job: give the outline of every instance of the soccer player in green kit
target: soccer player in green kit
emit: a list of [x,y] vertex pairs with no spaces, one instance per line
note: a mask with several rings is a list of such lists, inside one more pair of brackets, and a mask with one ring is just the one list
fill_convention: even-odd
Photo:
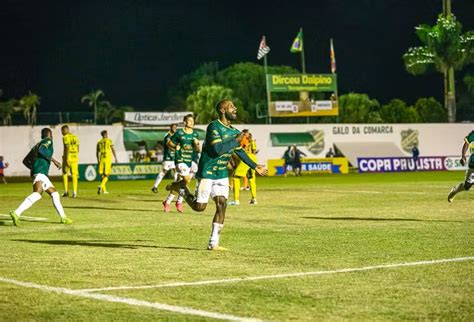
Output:
[[163,142],[163,159],[162,170],[157,176],[154,183],[153,187],[151,189],[153,193],[158,193],[158,187],[162,180],[166,175],[168,171],[172,171],[174,179],[177,180],[177,175],[175,171],[176,168],[174,160],[175,158],[175,150],[168,147],[168,143],[171,139],[172,136],[176,133],[177,129],[177,124],[171,124],[170,129],[165,136]]
[[462,149],[460,162],[463,167],[466,163],[466,158],[465,156],[468,149],[469,149],[471,154],[468,163],[468,169],[466,170],[464,182],[461,182],[452,188],[448,196],[448,202],[452,202],[456,194],[463,191],[468,191],[474,183],[474,131],[471,131],[464,139],[464,143]]
[[251,168],[261,175],[266,175],[267,171],[265,167],[257,164],[249,158],[243,149],[241,148],[240,143],[246,134],[242,133],[231,125],[231,121],[235,120],[237,116],[237,109],[231,100],[226,99],[218,102],[215,108],[219,118],[210,123],[207,128],[205,141],[202,150],[196,177],[199,181],[196,196],[190,193],[190,192],[182,181],[173,183],[167,186],[167,190],[172,191],[178,191],[181,189],[186,201],[191,208],[196,211],[204,211],[211,196],[216,205],[216,211],[212,223],[212,228],[207,250],[226,250],[219,246],[220,233],[223,227],[229,192],[229,182],[227,165],[231,157],[232,153],[234,153]]
[[53,205],[61,219],[61,223],[66,224],[71,224],[73,221],[66,217],[60,199],[59,193],[58,193],[48,177],[48,172],[52,161],[60,170],[62,164],[53,158],[53,152],[52,131],[48,128],[43,128],[41,131],[41,141],[33,147],[24,162],[30,168],[33,179],[33,193],[26,198],[16,210],[9,212],[15,226],[18,226],[20,217],[24,211],[28,209],[36,202],[41,199],[43,191],[46,191],[52,198]]
[[[168,142],[168,147],[175,150],[175,160],[178,176],[178,180],[183,180],[186,185],[191,181],[191,173],[192,163],[196,153],[199,153],[199,147],[198,134],[193,130],[194,126],[194,119],[192,114],[188,114],[183,118],[184,128],[177,130]],[[166,199],[163,202],[164,212],[170,212],[170,205],[175,196],[174,192],[170,192]],[[179,212],[184,212],[183,203],[183,197],[179,196],[175,206]]]

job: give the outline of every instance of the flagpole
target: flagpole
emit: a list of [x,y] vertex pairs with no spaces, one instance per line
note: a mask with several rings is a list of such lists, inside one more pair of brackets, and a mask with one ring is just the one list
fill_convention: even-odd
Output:
[[301,57],[302,73],[305,74],[306,74],[305,58],[304,49],[305,48],[303,38],[303,28],[300,28],[300,30],[302,37],[302,44]]
[[269,116],[270,112],[269,114],[270,107],[271,97],[270,91],[268,89],[267,80],[268,68],[267,59],[267,55],[265,55],[264,58],[264,64],[265,82],[267,98],[267,111],[268,123],[271,124],[272,124],[271,117]]

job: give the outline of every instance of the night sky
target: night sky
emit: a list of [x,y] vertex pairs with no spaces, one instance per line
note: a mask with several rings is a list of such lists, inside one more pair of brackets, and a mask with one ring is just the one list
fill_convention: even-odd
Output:
[[[21,96],[31,90],[42,98],[39,112],[84,109],[80,101],[82,96],[95,89],[102,89],[106,94],[106,99],[119,106],[130,105],[139,110],[161,110],[167,105],[166,92],[179,78],[204,62],[217,61],[221,69],[238,62],[248,61],[255,62],[259,41],[264,33],[271,50],[268,59],[271,65],[290,65],[300,69],[299,55],[290,53],[289,48],[300,27],[304,27],[304,39],[307,73],[326,73],[330,72],[329,39],[334,38],[340,94],[352,91],[366,93],[384,103],[393,98],[400,98],[412,104],[418,97],[433,96],[442,101],[442,75],[436,73],[425,76],[411,76],[405,71],[401,57],[408,47],[420,45],[414,32],[414,27],[422,23],[433,24],[442,8],[442,0],[323,0],[301,1],[262,0],[248,1],[127,1],[121,0],[39,1],[3,0],[0,11],[1,42],[0,59],[0,87],[4,92],[2,99]],[[474,0],[452,0],[452,9],[466,31],[474,29]]]

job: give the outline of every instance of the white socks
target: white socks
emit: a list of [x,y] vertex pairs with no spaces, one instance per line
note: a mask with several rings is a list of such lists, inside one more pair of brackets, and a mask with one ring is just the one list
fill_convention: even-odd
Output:
[[15,213],[19,216],[25,211],[31,207],[34,203],[41,199],[41,194],[37,193],[38,192],[33,192],[32,194],[25,198],[25,199],[15,211]]
[[219,240],[221,231],[223,228],[223,224],[217,223],[213,223],[212,226],[211,237],[210,235],[209,245],[213,246],[217,246],[219,244]]
[[169,193],[165,201],[166,204],[171,204],[171,203],[173,200],[175,196],[174,194]]
[[57,212],[61,218],[65,218],[66,217],[60,199],[59,193],[56,191],[51,194],[52,202],[53,200],[53,205]]
[[166,175],[162,172],[160,172],[157,176],[155,180],[155,182],[153,186],[155,188],[157,188],[160,183],[164,177]]

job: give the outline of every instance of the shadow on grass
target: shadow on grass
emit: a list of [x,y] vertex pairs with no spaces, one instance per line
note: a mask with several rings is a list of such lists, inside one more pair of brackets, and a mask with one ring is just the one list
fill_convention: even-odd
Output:
[[337,220],[360,221],[396,221],[419,222],[452,222],[461,223],[464,221],[446,220],[432,220],[428,219],[426,220],[422,219],[406,218],[387,218],[365,217],[331,217],[311,216],[304,216],[306,217],[301,217],[299,218],[306,219],[329,220],[333,220],[337,221]]
[[64,240],[41,240],[19,239],[12,239],[11,241],[23,242],[37,244],[61,245],[74,246],[96,247],[113,248],[124,248],[128,249],[151,248],[165,249],[178,250],[182,250],[199,251],[204,250],[195,248],[174,246],[165,246],[143,245],[136,245],[123,243],[119,243],[101,242],[96,241]]

